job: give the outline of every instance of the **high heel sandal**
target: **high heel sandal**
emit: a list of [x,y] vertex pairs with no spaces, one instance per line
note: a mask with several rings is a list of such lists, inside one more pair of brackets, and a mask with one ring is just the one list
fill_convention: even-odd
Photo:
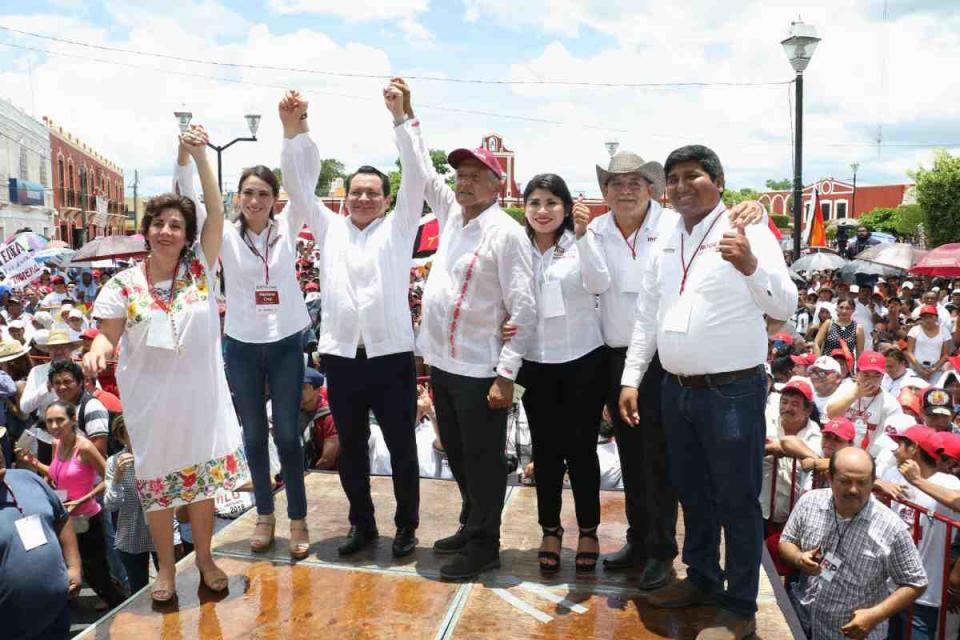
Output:
[[[274,541],[275,524],[276,524],[274,513],[267,515],[258,515],[254,533],[250,539],[250,547],[251,551],[259,553],[268,550],[272,545]],[[262,533],[263,529],[267,529],[267,534]]]
[[[581,574],[590,573],[595,571],[600,554],[597,552],[578,551],[575,557],[575,565],[576,573]],[[597,534],[597,527],[592,528],[594,529],[586,530],[581,529],[579,533],[579,538],[581,542],[584,538],[595,540],[599,542]]]
[[[538,552],[538,561],[540,570],[545,573],[554,573],[558,571],[560,567],[560,552],[544,551],[542,550]],[[543,528],[543,536],[544,540],[551,537],[556,538],[561,541],[564,531],[562,527],[559,526],[554,528]]]
[[174,600],[176,593],[175,587],[172,581],[166,582],[155,578],[150,594],[152,601],[157,604],[167,604]]
[[218,568],[213,569],[205,572],[200,569],[201,580],[204,586],[211,591],[216,593],[220,593],[226,590],[229,582],[228,577],[225,572]]
[[[307,524],[305,519],[290,520],[290,528],[289,553],[291,557],[296,560],[304,560],[309,554],[309,544]],[[302,532],[304,540],[294,541],[294,532]]]

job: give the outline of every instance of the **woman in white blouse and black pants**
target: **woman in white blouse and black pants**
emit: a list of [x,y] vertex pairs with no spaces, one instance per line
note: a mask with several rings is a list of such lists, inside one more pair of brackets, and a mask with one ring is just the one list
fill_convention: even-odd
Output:
[[[270,168],[259,165],[243,170],[238,186],[239,214],[235,223],[224,226],[221,260],[226,288],[226,315],[223,340],[225,368],[234,403],[244,434],[244,445],[253,481],[258,519],[250,544],[252,551],[264,551],[272,545],[275,527],[274,500],[268,453],[267,388],[271,399],[273,436],[280,460],[290,522],[289,552],[294,559],[303,559],[309,552],[304,479],[304,458],[298,422],[304,371],[303,342],[302,333],[310,321],[295,269],[297,254],[296,238],[304,222],[302,213],[293,208],[280,215],[273,214],[279,191],[279,180]],[[189,166],[178,165],[175,178],[178,192],[189,197],[193,190]],[[285,128],[293,116],[286,98],[279,108]]]
[[539,519],[544,537],[538,557],[542,571],[553,572],[559,568],[562,530],[560,525],[561,497],[564,473],[568,470],[574,496],[580,538],[576,558],[576,572],[594,571],[598,557],[597,529],[600,519],[599,485],[600,473],[597,452],[597,440],[607,381],[600,318],[595,295],[584,288],[573,224],[574,202],[564,181],[553,173],[533,177],[524,192],[526,229],[531,239],[538,310],[535,340],[528,349],[517,382],[526,389],[522,399],[531,430]]

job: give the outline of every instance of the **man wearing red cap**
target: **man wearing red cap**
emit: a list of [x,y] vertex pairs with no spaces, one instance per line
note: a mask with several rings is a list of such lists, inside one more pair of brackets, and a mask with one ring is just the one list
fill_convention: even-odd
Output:
[[[462,497],[461,527],[455,534],[434,543],[435,553],[458,554],[440,569],[445,579],[469,579],[488,569],[499,567],[500,521],[505,496],[507,472],[505,458],[507,411],[513,401],[513,386],[536,322],[530,242],[522,228],[498,207],[503,171],[496,157],[487,148],[453,150],[447,158],[455,173],[455,186],[451,189],[434,169],[426,146],[419,137],[417,148],[421,168],[426,174],[425,197],[440,225],[439,247],[424,289],[418,346],[431,371],[433,397],[442,442]],[[506,344],[501,339],[501,326],[508,317],[518,333]],[[405,118],[413,119],[409,88],[403,83]]]
[[813,448],[806,446],[798,437],[786,437],[781,440],[781,447],[786,455],[801,459],[801,469],[806,472],[811,472],[806,478],[802,493],[810,490],[824,488],[830,485],[827,475],[829,467],[829,460],[837,451],[853,445],[855,438],[855,428],[852,422],[844,418],[835,418],[827,422],[821,429],[821,435],[820,446],[823,454],[819,457]]
[[[904,493],[904,498],[922,507],[922,513],[937,513],[954,520],[960,518],[960,514],[940,502],[920,488],[936,486],[943,490],[954,492],[960,491],[960,479],[952,475],[938,472],[937,468],[944,448],[936,431],[921,425],[915,425],[905,430],[902,434],[890,436],[897,442],[896,458],[900,466],[912,461],[910,466],[915,488],[908,488]],[[944,549],[947,533],[947,526],[931,518],[921,516],[918,548],[928,579],[928,587],[925,593],[916,600],[913,611],[912,638],[937,638],[937,632],[944,568]],[[914,508],[892,501],[891,508],[910,527],[914,527],[915,517]],[[906,637],[905,627],[908,617],[902,613],[891,620],[891,637]],[[906,485],[908,480],[897,468],[891,468],[883,476],[882,480],[895,485]],[[957,629],[950,635],[948,626],[948,634],[942,637],[956,637]]]
[[[806,483],[806,472],[798,467],[794,478],[794,459],[803,456],[795,456],[782,446],[785,438],[789,437],[803,444],[809,455],[821,457],[821,434],[819,425],[810,418],[813,408],[813,391],[809,383],[799,377],[786,382],[780,392],[779,409],[775,417],[767,416],[767,424],[763,479],[760,496],[760,504],[764,519],[768,525],[768,534],[770,525],[785,522],[794,501],[799,495],[801,487]],[[776,476],[776,489],[775,498],[771,500],[774,472]]]
[[828,418],[846,417],[855,424],[857,435],[856,444],[870,453],[874,457],[891,445],[883,434],[883,426],[888,417],[902,412],[900,405],[893,396],[882,390],[880,384],[885,371],[886,362],[883,355],[874,351],[864,351],[857,360],[858,373],[855,380],[848,380],[842,383],[827,404],[826,410]]
[[56,275],[51,278],[51,284],[54,289],[42,299],[39,306],[43,308],[52,308],[61,306],[63,302],[69,298],[66,288],[65,280],[62,275]]

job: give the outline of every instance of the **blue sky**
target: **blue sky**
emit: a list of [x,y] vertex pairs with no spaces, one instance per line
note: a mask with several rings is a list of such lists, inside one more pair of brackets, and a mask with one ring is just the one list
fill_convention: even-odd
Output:
[[[396,155],[379,92],[386,75],[497,80],[566,80],[617,83],[658,82],[783,82],[793,77],[779,44],[796,15],[817,26],[823,40],[806,74],[805,177],[850,178],[850,162],[860,162],[858,182],[881,183],[906,181],[905,171],[929,159],[930,147],[889,145],[949,145],[960,143],[960,125],[954,115],[960,89],[939,71],[960,66],[960,18],[949,2],[888,0],[885,20],[882,0],[747,1],[719,4],[697,0],[669,6],[651,1],[515,0],[250,0],[242,2],[172,0],[152,6],[135,1],[17,0],[0,5],[0,26],[93,44],[215,61],[371,74],[382,78],[350,79],[284,71],[234,70],[93,49],[0,31],[0,94],[36,116],[49,116],[125,168],[128,182],[139,168],[146,194],[167,189],[177,133],[171,113],[186,105],[220,142],[245,133],[242,115],[250,110],[264,114],[259,143],[233,146],[224,156],[225,182],[231,182],[244,165],[278,165],[281,135],[274,111],[283,87],[300,88],[311,100],[312,131],[324,155],[339,158],[349,167],[368,162],[388,169]],[[594,165],[605,161],[604,141],[615,139],[649,159],[661,160],[675,147],[697,141],[716,149],[725,163],[729,187],[762,187],[765,179],[792,175],[791,119],[787,86],[684,88],[624,88],[475,85],[411,79],[425,136],[431,147],[476,146],[485,132],[499,132],[516,152],[519,181],[548,170],[564,176],[574,190],[596,193]],[[11,48],[2,43],[45,49],[48,53]],[[120,62],[140,68],[95,62],[91,58]]]

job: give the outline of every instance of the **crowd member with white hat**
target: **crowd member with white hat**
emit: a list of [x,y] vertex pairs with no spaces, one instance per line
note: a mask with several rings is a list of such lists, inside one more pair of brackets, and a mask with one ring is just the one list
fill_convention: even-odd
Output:
[[[37,335],[35,342],[36,348],[49,356],[51,361],[38,364],[32,368],[29,375],[20,400],[20,409],[25,413],[35,413],[38,417],[42,416],[47,407],[57,399],[56,393],[51,389],[48,380],[50,367],[52,362],[71,359],[74,351],[80,346],[80,340],[70,335],[69,330],[63,326],[52,330],[46,335]],[[45,461],[41,451],[41,461]]]

